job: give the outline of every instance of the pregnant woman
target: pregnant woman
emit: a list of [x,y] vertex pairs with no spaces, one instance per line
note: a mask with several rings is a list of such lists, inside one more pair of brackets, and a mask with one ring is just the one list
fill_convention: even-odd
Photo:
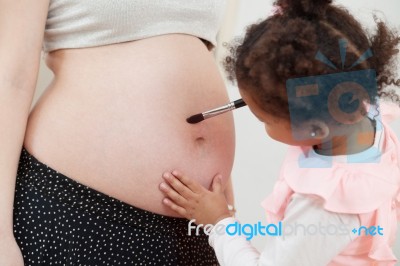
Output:
[[[189,0],[156,1],[136,0],[104,0],[90,1],[68,0],[18,1],[0,0],[0,265],[53,265],[213,265],[217,262],[205,236],[187,236],[187,222],[161,204],[163,196],[158,188],[163,172],[179,168],[208,188],[216,173],[222,174],[226,190],[230,192],[229,179],[234,157],[234,136],[232,116],[228,113],[192,126],[184,120],[191,115],[227,103],[228,97],[210,50],[216,43],[216,35],[222,19],[225,1],[207,0],[203,1]],[[29,115],[42,49],[48,66],[54,74],[54,78]]]

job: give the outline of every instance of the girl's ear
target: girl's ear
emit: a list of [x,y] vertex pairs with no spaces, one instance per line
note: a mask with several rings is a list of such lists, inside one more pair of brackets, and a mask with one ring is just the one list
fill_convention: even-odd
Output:
[[313,119],[306,121],[304,124],[304,129],[306,134],[308,134],[309,138],[312,139],[324,139],[328,137],[330,132],[330,129],[328,125],[324,122],[320,120]]
[[328,125],[324,122],[320,120],[315,119],[311,119],[302,123],[301,126],[297,127],[296,128],[294,133],[297,140],[319,139],[321,140],[326,138],[328,137],[330,133],[330,129]]

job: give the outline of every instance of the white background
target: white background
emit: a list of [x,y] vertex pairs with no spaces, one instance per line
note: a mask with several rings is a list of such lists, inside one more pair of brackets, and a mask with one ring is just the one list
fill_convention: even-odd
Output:
[[[233,180],[236,197],[236,207],[238,211],[237,216],[242,222],[249,223],[265,220],[265,215],[259,203],[271,192],[274,182],[278,175],[280,166],[286,150],[286,146],[270,139],[264,132],[264,128],[262,124],[252,116],[247,107],[234,111],[236,127],[237,141],[236,157],[233,172]],[[400,29],[400,21],[399,17],[400,5],[400,0],[346,0],[339,0],[335,2],[345,6],[369,28],[373,27],[373,23],[372,12],[376,12],[379,17],[385,19],[392,25]],[[262,18],[269,14],[272,6],[272,0],[231,0],[238,5],[235,17],[228,18],[233,29],[233,36],[241,35],[245,26]],[[36,100],[49,83],[52,77],[51,73],[42,62],[38,81],[37,90],[35,97]],[[233,100],[240,97],[236,88],[228,84],[230,97]],[[257,237],[253,239],[253,243],[258,249],[262,249],[265,238]],[[400,259],[400,232],[395,249],[396,256]],[[393,125],[400,138],[400,120]],[[230,39],[229,33],[224,39]],[[234,16],[234,12],[231,12],[231,16]]]

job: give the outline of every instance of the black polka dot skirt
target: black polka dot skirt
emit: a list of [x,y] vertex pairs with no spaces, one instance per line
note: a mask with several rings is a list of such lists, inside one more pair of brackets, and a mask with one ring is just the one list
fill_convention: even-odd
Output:
[[21,155],[18,171],[15,195],[14,210],[14,234],[23,254],[25,265],[185,265],[189,266],[202,265],[218,265],[214,252],[208,244],[208,240],[206,235],[197,236],[188,234],[187,220],[160,215],[134,207],[81,184],[69,178],[40,162],[23,149]]

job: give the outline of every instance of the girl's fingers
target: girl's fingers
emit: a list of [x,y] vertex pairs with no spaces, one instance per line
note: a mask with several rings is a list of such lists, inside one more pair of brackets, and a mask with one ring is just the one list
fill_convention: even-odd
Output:
[[221,193],[223,191],[222,186],[222,176],[219,174],[215,176],[213,180],[212,187],[212,191],[217,193]]
[[173,189],[186,199],[189,199],[193,197],[194,195],[192,194],[194,194],[192,190],[186,186],[186,184],[181,182],[180,180],[173,175],[168,173],[164,173],[163,175],[164,179],[168,182]]
[[176,170],[175,169],[172,173],[172,175],[176,177],[179,181],[191,190],[192,192],[197,193],[201,192],[204,188],[197,182],[192,179],[185,176],[183,174]]
[[164,204],[177,213],[183,217],[190,219],[189,218],[191,217],[187,217],[188,215],[187,211],[184,208],[177,205],[173,202],[170,200],[166,198],[163,199],[163,204]]
[[183,197],[173,189],[169,187],[166,183],[161,183],[160,186],[160,190],[164,192],[165,195],[178,205],[183,206],[187,203],[186,199]]

